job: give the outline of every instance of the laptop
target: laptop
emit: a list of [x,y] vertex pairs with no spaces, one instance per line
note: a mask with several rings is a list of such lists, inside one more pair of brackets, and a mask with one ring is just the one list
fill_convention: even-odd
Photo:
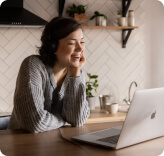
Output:
[[77,136],[72,137],[73,141],[74,140],[80,141],[92,144],[99,145],[106,147],[109,147],[114,149],[118,149],[126,147],[146,141],[152,139],[159,137],[164,136],[164,125],[163,121],[164,117],[164,88],[156,88],[152,89],[149,89],[136,91],[134,95],[131,103],[124,123],[122,127],[115,127],[103,130],[85,134]]

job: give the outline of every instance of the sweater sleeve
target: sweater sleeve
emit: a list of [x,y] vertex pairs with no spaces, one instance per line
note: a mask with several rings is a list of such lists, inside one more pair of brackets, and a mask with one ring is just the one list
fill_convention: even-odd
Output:
[[43,77],[37,63],[36,64],[32,58],[28,59],[27,59],[22,63],[17,80],[17,85],[14,97],[14,108],[20,128],[24,129],[30,132],[34,132],[35,133],[55,129],[64,125],[64,122],[61,116],[62,115],[55,115],[55,116],[46,110],[44,108],[44,100],[45,102],[44,95],[42,85]]
[[88,106],[88,103],[86,99],[86,98],[85,79],[83,74],[81,70],[81,75],[78,77],[68,77],[68,84],[65,92],[63,104],[63,110],[62,114],[65,119],[65,120],[73,126],[79,126],[83,125],[88,118],[90,114],[90,110]]

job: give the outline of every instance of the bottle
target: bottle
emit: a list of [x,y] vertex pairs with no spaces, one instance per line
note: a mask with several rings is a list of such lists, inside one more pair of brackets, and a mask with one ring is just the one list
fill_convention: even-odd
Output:
[[135,24],[134,11],[133,10],[129,10],[128,15],[128,26],[135,26]]

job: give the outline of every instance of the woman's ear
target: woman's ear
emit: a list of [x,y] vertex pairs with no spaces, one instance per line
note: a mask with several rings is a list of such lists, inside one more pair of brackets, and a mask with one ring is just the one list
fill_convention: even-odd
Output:
[[51,52],[53,52],[53,53],[57,51],[58,46],[58,42],[57,41],[53,41],[50,46]]

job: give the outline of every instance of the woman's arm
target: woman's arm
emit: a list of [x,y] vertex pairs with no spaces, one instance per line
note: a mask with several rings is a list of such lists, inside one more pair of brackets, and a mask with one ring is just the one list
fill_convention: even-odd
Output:
[[25,60],[21,66],[17,81],[16,89],[14,97],[14,109],[16,116],[17,121],[20,126],[20,128],[24,129],[30,132],[40,132],[55,129],[64,125],[64,121],[60,115],[55,116],[46,110],[44,108],[44,101],[45,101],[43,89],[43,83],[45,83],[43,78],[43,74],[40,70],[42,69],[40,68],[38,58],[36,58],[30,57],[32,58],[25,59]]
[[62,114],[66,121],[72,125],[73,126],[79,126],[83,125],[88,118],[90,114],[90,110],[88,106],[88,103],[86,99],[86,98],[85,79],[83,74],[81,73],[79,77],[68,77],[68,84],[65,92],[63,104],[63,110]]

